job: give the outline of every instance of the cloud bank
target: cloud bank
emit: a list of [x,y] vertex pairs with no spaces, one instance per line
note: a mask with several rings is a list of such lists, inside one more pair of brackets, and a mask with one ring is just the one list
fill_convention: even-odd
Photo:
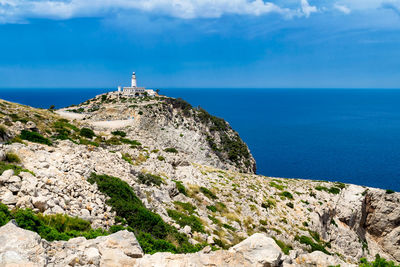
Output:
[[301,17],[308,17],[313,13],[318,11],[317,7],[309,4],[308,0],[298,0],[298,8],[290,8],[266,1],[260,0],[54,0],[0,0],[0,23],[12,23],[25,22],[32,18],[63,19],[68,19],[78,17],[104,17],[112,13],[138,11],[184,19],[205,18],[218,18],[224,15],[239,15],[258,16],[275,13],[281,15],[286,18]]

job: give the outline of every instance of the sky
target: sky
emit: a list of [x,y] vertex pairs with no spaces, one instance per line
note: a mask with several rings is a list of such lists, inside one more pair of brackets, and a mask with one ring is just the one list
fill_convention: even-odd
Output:
[[400,0],[277,0],[273,1],[253,0],[62,0],[57,1],[39,0],[0,0],[0,88],[54,88],[115,87],[119,85],[129,85],[132,71],[136,72],[139,86],[167,88],[320,88],[400,88]]

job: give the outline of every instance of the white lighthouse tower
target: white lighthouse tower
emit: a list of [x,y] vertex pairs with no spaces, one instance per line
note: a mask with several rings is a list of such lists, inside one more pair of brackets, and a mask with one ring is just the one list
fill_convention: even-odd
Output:
[[131,83],[131,87],[135,88],[136,86],[137,88],[136,76],[134,71],[132,74]]

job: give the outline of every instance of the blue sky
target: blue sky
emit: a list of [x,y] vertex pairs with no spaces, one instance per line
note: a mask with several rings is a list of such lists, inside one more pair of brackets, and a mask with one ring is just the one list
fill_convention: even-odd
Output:
[[315,0],[279,0],[275,1],[247,0],[82,0],[56,1],[32,0],[0,0],[0,88],[19,87],[112,87],[129,84],[131,71],[136,71],[139,85],[150,87],[251,87],[372,88],[400,88],[400,0]]

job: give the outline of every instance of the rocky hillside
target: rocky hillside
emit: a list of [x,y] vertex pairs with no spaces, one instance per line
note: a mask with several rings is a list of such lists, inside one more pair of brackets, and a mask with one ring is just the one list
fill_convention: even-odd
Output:
[[134,118],[129,125],[129,132],[145,146],[161,148],[175,148],[186,155],[187,160],[224,169],[232,169],[242,172],[255,173],[256,169],[255,161],[246,145],[226,121],[211,115],[202,108],[194,108],[184,100],[165,97],[128,99],[111,94],[104,94],[66,110],[83,115],[82,120],[90,121],[95,125],[103,125],[103,121],[128,120]]
[[[395,262],[400,262],[400,194],[390,191],[332,182],[266,177],[254,174],[254,161],[248,149],[227,123],[181,101],[169,98],[145,99],[136,102],[111,95],[102,95],[80,105],[55,112],[27,107],[0,100],[0,137],[3,142],[0,146],[0,201],[7,206],[0,206],[0,226],[14,219],[20,227],[40,234],[34,239],[41,244],[43,260],[36,260],[11,246],[0,247],[0,265],[12,261],[16,253],[24,260],[34,261],[39,265],[56,263],[98,266],[104,257],[112,253],[102,251],[99,244],[116,234],[133,233],[145,254],[136,266],[150,266],[155,262],[163,262],[167,266],[205,266],[219,260],[221,266],[261,266],[318,266],[357,264],[364,258],[373,260],[376,254]],[[266,245],[277,256],[269,263],[266,258],[267,252],[257,253],[251,249],[237,251],[237,246],[250,243],[252,248],[269,244],[264,238],[273,238],[273,245]],[[138,257],[116,246],[117,251],[131,258]],[[87,252],[96,259],[89,264]],[[178,253],[197,253],[185,256]]]

